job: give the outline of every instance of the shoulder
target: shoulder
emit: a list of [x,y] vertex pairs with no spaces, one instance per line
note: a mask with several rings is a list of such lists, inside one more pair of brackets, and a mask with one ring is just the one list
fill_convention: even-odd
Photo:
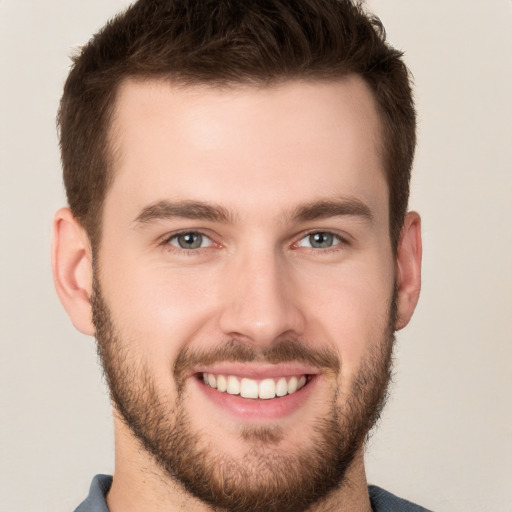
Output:
[[108,509],[105,498],[112,484],[112,477],[108,475],[100,475],[95,476],[92,481],[89,492],[89,494],[85,500],[75,509],[75,512],[109,512]]
[[387,491],[376,486],[368,486],[371,505],[374,512],[432,512],[427,509],[404,499],[398,497]]

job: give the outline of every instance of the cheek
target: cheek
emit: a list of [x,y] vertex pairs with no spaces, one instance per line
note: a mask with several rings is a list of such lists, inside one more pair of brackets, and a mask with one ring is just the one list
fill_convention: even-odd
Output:
[[321,290],[312,285],[303,291],[303,296],[308,297],[308,325],[310,329],[307,338],[316,340],[319,344],[328,343],[339,353],[342,364],[342,377],[351,381],[357,373],[362,360],[374,346],[387,341],[387,336],[394,280],[393,272],[382,266],[351,265],[346,271],[331,275],[323,280],[326,285]]
[[196,338],[200,329],[210,322],[211,313],[215,299],[210,291],[213,287],[212,278],[193,271],[183,272],[157,264],[141,264],[136,261],[123,261],[119,258],[116,265],[103,266],[101,280],[105,295],[110,307],[114,321],[124,339],[128,340],[137,355],[145,358],[156,373],[161,372],[168,379],[170,369],[179,351]]

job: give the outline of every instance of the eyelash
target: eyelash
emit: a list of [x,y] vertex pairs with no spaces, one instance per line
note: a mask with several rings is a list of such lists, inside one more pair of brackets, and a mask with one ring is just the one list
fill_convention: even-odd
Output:
[[[170,235],[166,235],[162,240],[159,245],[162,246],[167,250],[171,252],[178,252],[181,254],[185,254],[188,256],[192,256],[196,254],[200,251],[208,248],[212,246],[216,246],[219,247],[219,245],[214,242],[211,237],[204,233],[200,231],[190,230],[183,230],[185,231],[175,232]],[[199,235],[204,238],[208,239],[210,242],[207,247],[200,247],[192,249],[187,249],[176,246],[171,244],[172,240],[185,235]]]
[[[292,248],[298,249],[302,248],[308,254],[318,257],[334,255],[346,249],[351,245],[348,237],[341,234],[339,232],[328,229],[316,229],[301,233],[296,239],[296,241],[292,244]],[[329,235],[333,237],[333,245],[328,247],[320,248],[302,245],[298,245],[310,236],[319,235]]]
[[[165,236],[159,244],[167,250],[171,252],[178,252],[188,256],[192,256],[205,249],[212,247],[221,247],[212,238],[203,232],[190,230],[185,230]],[[301,233],[300,237],[292,244],[292,248],[298,248],[302,247],[307,250],[317,253],[326,254],[341,250],[341,246],[348,246],[349,244],[346,238],[335,232],[327,230],[316,230]],[[191,249],[187,249],[171,244],[172,240],[185,235],[199,235],[209,240],[210,242],[208,246]],[[300,242],[307,238],[317,234],[320,235],[329,235],[338,241],[329,247],[321,248],[303,246],[299,245]]]

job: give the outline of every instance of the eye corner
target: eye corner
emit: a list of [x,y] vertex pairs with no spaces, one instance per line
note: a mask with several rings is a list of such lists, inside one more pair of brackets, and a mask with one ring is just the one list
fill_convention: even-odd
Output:
[[348,244],[346,238],[339,234],[330,230],[316,229],[318,230],[311,230],[302,234],[292,246],[294,248],[304,248],[317,251],[323,251],[336,250],[340,248],[339,246]]
[[189,254],[193,254],[197,251],[220,246],[213,239],[211,236],[199,230],[191,229],[187,229],[167,234],[160,238],[159,245],[168,250]]

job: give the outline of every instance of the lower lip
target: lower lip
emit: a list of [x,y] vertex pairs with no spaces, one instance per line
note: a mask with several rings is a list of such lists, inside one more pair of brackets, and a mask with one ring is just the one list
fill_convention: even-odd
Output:
[[206,397],[217,406],[241,420],[257,420],[276,419],[285,417],[291,414],[300,408],[306,401],[316,385],[318,377],[314,375],[304,387],[294,393],[272,399],[252,399],[244,398],[239,395],[232,395],[226,392],[220,392],[203,383],[200,379],[195,379],[195,383]]

